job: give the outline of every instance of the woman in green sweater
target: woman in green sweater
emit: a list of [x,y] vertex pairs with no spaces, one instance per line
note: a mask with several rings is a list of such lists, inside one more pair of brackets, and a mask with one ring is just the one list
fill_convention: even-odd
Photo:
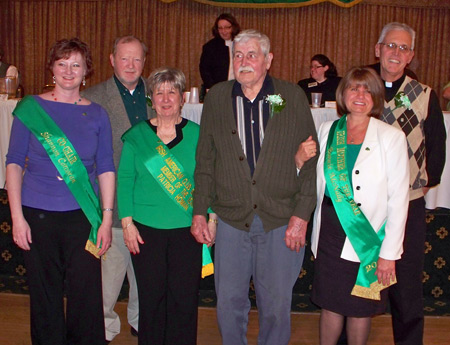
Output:
[[[178,344],[196,344],[198,291],[202,266],[202,247],[191,235],[193,177],[195,166],[195,155],[199,133],[198,125],[181,117],[185,84],[184,74],[177,69],[161,68],[153,71],[147,82],[151,100],[157,116],[150,120],[139,123],[126,132],[122,137],[124,143],[118,173],[118,196],[119,216],[122,221],[125,244],[133,255],[132,259],[137,281],[139,300],[139,345]],[[211,215],[209,225],[214,232],[217,220],[215,215]]]

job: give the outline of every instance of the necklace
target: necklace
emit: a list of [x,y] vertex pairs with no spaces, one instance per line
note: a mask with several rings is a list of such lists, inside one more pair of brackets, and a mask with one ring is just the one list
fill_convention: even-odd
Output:
[[355,144],[355,142],[360,143],[364,140],[365,135],[367,128],[366,126],[365,128],[361,129],[354,129],[353,132],[355,133],[351,134],[353,133],[349,130],[347,130],[347,133],[350,138],[350,139],[348,142],[348,144]]
[[[81,97],[76,101],[72,103],[75,104],[75,105],[82,101],[82,97]],[[54,101],[57,101],[57,96],[56,98],[54,93],[50,94],[52,95],[53,98],[54,96]]]
[[350,136],[350,142],[348,143],[353,144],[354,144],[354,139],[353,135],[349,132],[348,133]]

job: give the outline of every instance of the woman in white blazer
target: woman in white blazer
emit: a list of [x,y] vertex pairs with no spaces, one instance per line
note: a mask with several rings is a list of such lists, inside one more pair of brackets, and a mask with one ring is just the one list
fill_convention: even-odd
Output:
[[381,80],[373,70],[368,68],[352,68],[341,81],[336,92],[339,121],[323,123],[318,132],[320,152],[317,168],[317,205],[314,217],[311,245],[315,259],[312,301],[322,308],[320,323],[320,345],[336,344],[343,327],[344,317],[347,317],[347,336],[349,344],[366,344],[370,330],[371,316],[385,312],[386,287],[395,282],[395,260],[400,260],[408,207],[409,173],[406,138],[403,132],[377,119],[383,111],[384,99],[384,88]]

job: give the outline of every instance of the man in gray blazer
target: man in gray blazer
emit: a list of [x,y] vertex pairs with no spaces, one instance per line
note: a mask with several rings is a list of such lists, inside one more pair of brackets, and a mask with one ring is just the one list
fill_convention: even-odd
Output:
[[[145,83],[141,75],[144,67],[147,48],[142,41],[133,36],[124,36],[116,39],[110,61],[115,74],[109,79],[84,91],[82,95],[105,108],[109,115],[111,123],[113,136],[114,162],[117,170],[122,148],[121,135],[133,125],[141,121],[147,120],[151,112],[151,108],[146,105],[146,88]],[[105,332],[107,342],[111,341],[120,331],[120,319],[114,309],[126,273],[130,288],[127,315],[132,334],[136,336],[138,331],[138,296],[135,276],[129,251],[124,243],[121,225],[117,211],[117,200],[115,200],[114,210],[113,237],[111,247],[107,252],[106,259],[102,260],[103,301],[105,322]]]

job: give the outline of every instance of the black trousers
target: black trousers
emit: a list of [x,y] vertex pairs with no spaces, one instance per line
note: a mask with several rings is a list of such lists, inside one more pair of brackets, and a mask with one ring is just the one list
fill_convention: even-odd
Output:
[[[90,230],[91,226],[81,210],[61,212],[46,211],[27,207],[23,207],[24,215],[31,229],[32,241],[30,251],[24,251],[24,256],[30,292],[31,336],[33,345],[104,345],[105,341],[102,299],[101,274],[101,268],[100,261],[84,249]],[[66,314],[64,312],[64,290],[67,298]]]
[[396,269],[397,283],[389,288],[389,299],[391,308],[394,339],[396,345],[423,345],[423,339],[424,322],[423,305],[423,285],[422,281],[424,261],[424,246],[426,234],[425,211],[425,202],[423,196],[422,198],[410,201],[404,243],[404,251],[400,260],[396,261]]
[[195,345],[197,340],[198,293],[201,276],[201,266],[202,246],[191,236],[189,227],[185,228],[165,230],[152,228],[135,222],[137,227],[144,242],[140,247],[140,254],[131,255],[137,283],[139,300],[139,332],[138,345]]

